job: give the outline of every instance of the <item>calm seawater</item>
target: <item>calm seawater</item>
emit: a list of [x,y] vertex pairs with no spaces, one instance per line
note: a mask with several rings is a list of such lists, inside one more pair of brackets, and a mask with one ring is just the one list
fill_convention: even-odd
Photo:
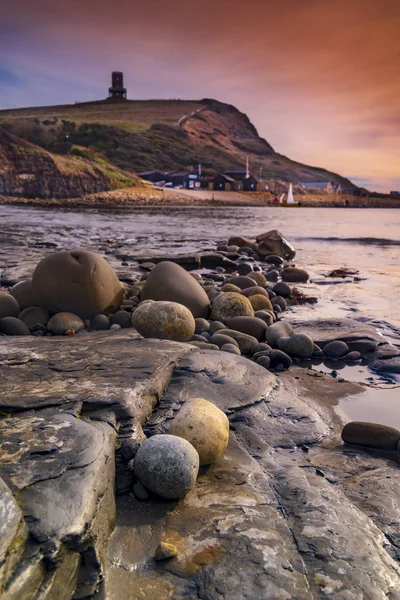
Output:
[[[313,282],[305,286],[310,295],[319,296],[318,305],[297,307],[294,312],[303,317],[349,317],[372,324],[394,343],[400,346],[400,210],[388,209],[293,208],[209,207],[167,207],[139,208],[120,211],[79,210],[71,211],[18,207],[0,206],[0,253],[15,250],[16,262],[20,261],[42,242],[53,242],[61,249],[82,246],[96,250],[111,238],[133,252],[164,253],[191,252],[215,248],[216,243],[236,234],[252,237],[271,229],[279,229],[297,250],[296,264],[305,267],[311,274]],[[375,420],[400,427],[400,405],[396,389],[376,390],[370,390],[351,401],[341,402],[341,409],[345,419]],[[361,282],[332,284],[324,276],[335,268],[344,266],[360,270]],[[355,367],[343,374],[346,378],[365,382],[369,372]],[[37,249],[39,256],[52,250]]]

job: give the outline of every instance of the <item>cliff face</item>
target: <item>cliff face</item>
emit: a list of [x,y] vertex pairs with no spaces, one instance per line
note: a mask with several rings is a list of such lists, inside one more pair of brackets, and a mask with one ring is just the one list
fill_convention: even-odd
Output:
[[[30,198],[71,198],[87,194],[115,189],[118,178],[123,182],[125,177],[110,165],[106,168],[87,160],[71,156],[67,157],[58,156],[15,136],[0,128],[0,195]],[[131,180],[126,177],[126,186]]]
[[[306,181],[335,181],[349,188],[355,187],[350,181],[332,172],[295,162],[275,151],[268,142],[259,136],[256,129],[247,116],[233,106],[209,99],[198,101],[131,101],[114,103],[106,101],[67,106],[35,108],[10,111],[0,111],[0,127],[58,156],[69,157],[77,147],[86,149],[119,169],[138,172],[149,170],[170,171],[185,170],[201,162],[204,172],[210,174],[227,170],[244,170],[248,157],[252,173],[258,178],[261,170],[263,178],[296,183]],[[104,180],[95,173],[83,173],[81,167],[77,182],[71,173],[69,177],[75,190],[80,185],[86,194],[88,185],[91,192],[99,191],[97,187],[107,190]],[[58,193],[69,193],[67,182],[50,185],[48,177],[43,184],[43,193],[50,193],[49,186]],[[16,181],[26,189],[29,181],[20,178]],[[10,158],[10,162],[16,167],[18,159]],[[51,161],[48,155],[42,160],[47,164]],[[36,181],[40,180],[39,168]]]

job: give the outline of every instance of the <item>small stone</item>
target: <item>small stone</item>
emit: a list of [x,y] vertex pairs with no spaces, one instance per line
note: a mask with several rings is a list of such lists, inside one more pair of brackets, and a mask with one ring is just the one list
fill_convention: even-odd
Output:
[[341,358],[349,353],[349,349],[348,345],[344,342],[339,340],[334,341],[330,342],[323,347],[324,355],[331,358]]
[[260,294],[269,299],[269,294],[267,290],[259,286],[252,286],[249,288],[245,288],[247,289],[242,290],[242,294],[247,297],[254,295]]
[[270,368],[277,370],[286,370],[290,368],[292,364],[292,360],[287,354],[280,350],[274,350],[270,351],[268,355],[270,359]]
[[239,346],[237,342],[232,338],[227,335],[222,334],[218,332],[217,332],[210,338],[210,343],[216,345],[221,349],[223,345],[228,344],[232,344],[238,347],[239,349]]
[[274,324],[267,328],[265,339],[268,344],[272,347],[277,347],[278,340],[282,337],[289,337],[293,335],[294,331],[292,325],[287,321],[280,321]]
[[254,316],[254,311],[250,302],[247,298],[240,294],[231,292],[219,294],[214,300],[211,311],[211,316],[212,320],[220,321],[224,322],[231,318],[238,316]]
[[21,311],[20,307],[16,299],[10,294],[6,292],[0,292],[0,320],[4,317],[17,317]]
[[140,482],[136,482],[133,486],[133,491],[136,498],[141,501],[145,501],[148,499],[149,495],[146,489]]
[[30,331],[26,324],[16,317],[5,317],[0,320],[0,333],[10,336],[15,336],[30,335]]
[[83,330],[85,326],[84,323],[80,317],[72,313],[65,312],[61,312],[56,314],[51,318],[47,324],[48,331],[54,335],[63,335],[68,332],[72,332],[77,333],[82,330]]
[[276,270],[271,270],[265,274],[266,280],[269,282],[277,282],[279,278],[279,272]]
[[400,441],[400,431],[388,426],[366,422],[359,422],[355,421],[346,424],[342,432],[342,438],[345,443],[389,450],[396,450],[397,447]]
[[239,293],[241,292],[241,288],[238,287],[238,286],[228,283],[226,283],[221,289],[221,291],[226,292],[232,292]]
[[287,337],[283,337],[279,338],[277,342],[278,348],[290,356],[294,356],[302,358],[310,358],[313,354],[314,348],[314,344],[312,339],[308,336],[304,334],[294,334],[293,336]]
[[299,268],[293,267],[287,267],[281,271],[281,277],[284,282],[301,283],[306,283],[309,278],[309,274],[304,270]]
[[253,279],[256,282],[257,286],[264,287],[267,285],[267,281],[265,277],[262,273],[258,272],[254,272],[249,274],[249,278]]
[[183,438],[189,442],[197,450],[199,457],[200,465],[207,465],[213,463],[220,457],[227,447],[229,439],[229,421],[226,415],[214,404],[202,398],[196,398],[185,403],[174,418],[170,429],[172,434]]
[[271,360],[269,356],[265,355],[264,355],[257,357],[256,363],[265,368],[265,369],[269,369],[270,367]]
[[110,330],[114,331],[122,329],[120,325],[115,323],[116,324],[111,325]]
[[195,448],[185,439],[172,435],[158,434],[144,441],[140,446],[135,456],[134,463],[134,473],[138,480],[150,491],[166,499],[176,499],[183,498],[195,485],[199,467],[199,455]]
[[264,262],[270,264],[272,264],[279,267],[283,266],[284,262],[283,258],[281,256],[275,255],[268,255],[264,257]]
[[242,355],[241,354],[239,347],[234,345],[233,343],[226,343],[221,347],[221,351],[230,353],[238,355]]
[[14,285],[10,290],[10,294],[16,299],[20,307],[21,312],[22,311],[27,308],[34,306],[36,305],[34,298],[32,283],[32,279],[28,279]]
[[106,315],[102,314],[97,315],[91,319],[90,324],[90,328],[94,331],[106,330],[110,329],[110,320]]
[[278,282],[278,283],[274,285],[273,290],[274,291],[276,295],[281,296],[284,298],[289,298],[292,294],[291,288],[287,283],[283,282]]
[[254,316],[264,321],[268,328],[270,326],[274,323],[275,317],[275,316],[272,311],[265,310],[261,310],[259,311],[255,311],[255,312]]
[[132,314],[127,311],[123,310],[119,310],[114,314],[110,316],[110,321],[111,325],[113,325],[117,324],[122,328],[131,328],[132,326]]
[[31,329],[37,325],[46,325],[49,320],[49,316],[46,310],[39,307],[29,307],[20,312],[18,318],[26,324],[29,329]]
[[200,334],[204,339],[208,341],[209,340],[210,340],[212,336],[210,334],[208,331],[206,331]]
[[161,561],[169,559],[177,556],[177,549],[175,545],[169,543],[161,542],[157,548],[155,552],[154,559],[157,561]]
[[233,276],[226,282],[228,283],[236,286],[243,290],[244,289],[254,286],[254,279],[251,278],[246,276]]
[[195,321],[195,333],[197,334],[201,334],[205,332],[208,332],[210,328],[210,322],[203,318],[196,318]]
[[136,330],[145,338],[154,338],[185,342],[189,341],[193,336],[195,329],[195,322],[192,314],[186,306],[173,302],[164,302],[162,301],[142,304],[142,302],[132,315],[132,323]]
[[253,269],[252,265],[246,262],[242,262],[238,265],[237,270],[238,274],[242,276],[245,276],[251,273],[252,273]]
[[212,336],[216,331],[227,328],[225,327],[227,326],[223,323],[219,321],[214,321],[210,323],[210,324],[209,332]]
[[270,298],[267,298],[263,295],[260,294],[250,295],[249,299],[254,311],[264,310],[266,309],[270,310],[272,309],[272,305],[269,299]]
[[354,362],[358,361],[362,359],[362,357],[361,353],[356,351],[352,351],[344,357],[344,360],[347,362]]
[[252,355],[254,347],[258,345],[258,341],[255,337],[230,329],[225,329],[220,331],[220,333],[230,337],[234,339],[238,343],[240,351],[245,356]]
[[259,341],[265,340],[265,334],[268,326],[265,321],[256,317],[235,317],[227,320],[227,326],[231,329],[250,335],[254,337]]
[[205,341],[201,342],[197,341],[189,341],[188,343],[191,345],[196,347],[202,350],[217,351],[221,350],[220,349],[216,344],[212,344]]
[[282,309],[280,310],[283,311],[287,310],[288,306],[286,300],[281,296],[274,296],[271,301],[273,309],[275,309],[276,306],[278,306]]

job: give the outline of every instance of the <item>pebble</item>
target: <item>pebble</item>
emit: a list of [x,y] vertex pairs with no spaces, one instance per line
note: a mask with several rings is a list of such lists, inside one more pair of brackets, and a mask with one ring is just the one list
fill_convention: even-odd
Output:
[[344,360],[347,362],[354,362],[358,361],[362,359],[362,357],[361,353],[356,351],[352,351],[344,357]]
[[144,441],[140,446],[135,456],[134,463],[134,474],[144,487],[161,497],[167,499],[177,499],[182,498],[194,487],[199,469],[199,455],[195,448],[185,439],[172,435],[158,434]]
[[276,295],[281,296],[284,298],[289,298],[292,294],[291,287],[286,283],[282,281],[283,282],[279,282],[274,285],[273,290],[274,291]]
[[0,333],[10,336],[21,336],[30,335],[29,329],[26,324],[16,317],[3,317],[0,321]]
[[210,322],[203,318],[196,318],[195,321],[195,333],[197,334],[201,334],[205,332],[208,332],[210,328]]
[[228,328],[227,329],[221,330],[220,333],[230,337],[231,338],[236,341],[242,354],[245,356],[252,355],[254,347],[258,344],[258,340],[254,337]]
[[16,299],[10,294],[6,292],[0,292],[0,320],[4,317],[17,317],[21,311],[20,307]]
[[277,347],[278,340],[282,337],[289,337],[295,334],[292,325],[287,321],[279,321],[268,327],[265,338],[267,343],[272,347]]
[[265,277],[262,273],[258,272],[254,272],[249,275],[249,278],[253,279],[256,282],[257,286],[264,287],[267,285],[267,281]]
[[239,347],[231,343],[226,343],[221,347],[221,351],[230,353],[238,355],[242,355],[241,354]]
[[270,368],[271,361],[270,357],[266,355],[262,355],[257,358],[256,363],[265,368],[268,369]]
[[309,278],[308,272],[302,269],[294,267],[287,267],[281,271],[281,275],[282,281],[286,282],[299,283],[306,283]]
[[243,290],[250,287],[254,286],[254,280],[251,278],[247,276],[233,276],[226,282],[228,283],[236,286]]
[[114,331],[122,329],[120,325],[115,323],[116,324],[111,325],[110,330]]
[[237,346],[238,349],[240,347],[239,346],[237,342],[232,338],[227,335],[222,334],[222,333],[217,332],[210,338],[210,343],[216,345],[221,349],[223,345],[227,344],[231,344]]
[[212,336],[216,331],[227,328],[225,327],[227,326],[223,323],[219,321],[214,321],[210,323],[210,324],[209,332]]
[[238,265],[237,270],[238,274],[244,276],[250,274],[248,273],[252,273],[253,269],[252,265],[247,262],[242,262]]
[[323,351],[326,356],[332,358],[341,358],[349,353],[349,348],[345,342],[337,340],[330,342],[323,347]]
[[133,486],[133,492],[136,498],[141,501],[145,501],[148,499],[149,495],[146,489],[140,482],[136,482]]
[[91,329],[95,331],[106,330],[110,329],[110,320],[106,315],[102,314],[97,315],[91,319],[90,324]]
[[272,305],[269,299],[263,295],[259,294],[257,294],[249,296],[249,300],[252,306],[254,311],[265,310],[265,309],[270,310],[272,309]]
[[290,356],[294,356],[302,358],[310,358],[313,354],[314,348],[314,344],[312,339],[308,335],[302,334],[295,334],[289,337],[282,337],[277,340],[278,348]]

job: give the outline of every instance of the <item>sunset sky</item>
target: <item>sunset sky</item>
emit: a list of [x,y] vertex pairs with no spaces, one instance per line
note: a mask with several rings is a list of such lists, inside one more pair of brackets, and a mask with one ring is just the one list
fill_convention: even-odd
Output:
[[129,98],[175,98],[198,99],[210,97],[233,104],[248,115],[260,133],[278,151],[296,160],[335,171],[372,190],[387,191],[400,189],[400,0],[204,0],[200,3],[188,0],[70,0],[15,0],[3,3],[0,21],[0,108],[67,103],[106,97],[111,70],[123,70]]

